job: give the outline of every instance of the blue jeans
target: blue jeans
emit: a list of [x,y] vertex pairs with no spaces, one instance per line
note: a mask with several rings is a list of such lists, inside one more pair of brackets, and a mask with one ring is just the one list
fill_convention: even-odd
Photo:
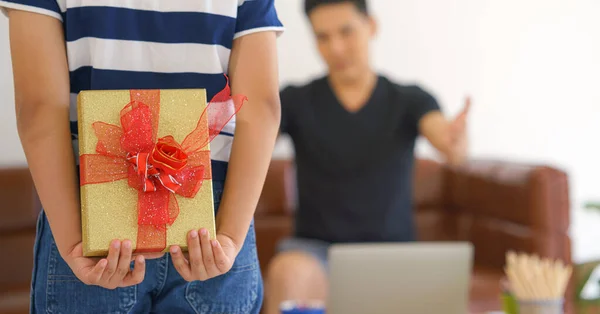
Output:
[[[31,303],[31,313],[91,314],[160,313],[201,313],[258,314],[262,305],[263,293],[263,284],[257,257],[255,231],[252,222],[242,249],[237,257],[231,270],[225,274],[206,281],[186,282],[175,269],[168,253],[161,258],[146,260],[146,274],[143,282],[139,285],[112,290],[86,285],[76,278],[70,268],[61,257],[58,251],[44,212],[38,218],[37,235],[34,250],[34,266],[32,282]],[[223,189],[226,170],[226,164],[213,161],[213,184],[215,208],[218,208]]]

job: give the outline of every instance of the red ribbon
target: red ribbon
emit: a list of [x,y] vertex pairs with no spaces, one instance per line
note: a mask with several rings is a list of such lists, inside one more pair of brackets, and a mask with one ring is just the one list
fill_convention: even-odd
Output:
[[188,198],[193,198],[201,188],[203,180],[211,179],[210,151],[205,148],[239,110],[247,98],[241,95],[230,96],[229,81],[225,88],[213,97],[199,119],[197,126],[179,145],[171,135],[157,139],[160,104],[160,90],[130,90],[131,102],[122,109],[120,115],[120,126],[95,121],[92,126],[98,139],[96,150],[97,154],[85,154],[80,156],[81,173],[80,185],[104,183],[127,179],[129,186],[138,191],[138,230],[136,252],[154,252],[163,251],[166,247],[166,227],[175,221],[179,213],[176,194]]

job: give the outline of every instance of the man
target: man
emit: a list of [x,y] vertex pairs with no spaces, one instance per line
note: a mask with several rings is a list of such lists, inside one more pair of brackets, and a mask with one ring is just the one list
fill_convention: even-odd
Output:
[[423,135],[452,164],[460,164],[466,156],[466,137],[465,126],[469,103],[468,99],[463,111],[452,122],[445,119],[435,99],[418,86],[400,86],[374,72],[369,63],[369,42],[376,33],[376,22],[369,16],[366,0],[305,0],[305,10],[316,36],[318,49],[328,67],[329,74],[302,87],[290,86],[281,92],[282,114],[281,132],[289,134],[293,140],[296,156],[299,204],[296,214],[294,237],[280,244],[280,252],[270,264],[266,278],[266,314],[276,314],[280,303],[285,300],[326,300],[327,247],[332,243],[353,242],[390,242],[414,241],[415,237],[411,199],[415,142],[418,135]]

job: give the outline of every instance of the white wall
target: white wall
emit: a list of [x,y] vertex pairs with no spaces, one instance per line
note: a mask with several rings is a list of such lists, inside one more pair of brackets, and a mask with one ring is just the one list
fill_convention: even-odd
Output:
[[[434,93],[448,114],[455,115],[461,108],[465,94],[471,94],[474,102],[469,122],[472,158],[500,159],[536,163],[547,163],[564,169],[569,173],[574,210],[572,228],[574,240],[574,259],[581,260],[600,257],[600,246],[595,244],[600,237],[600,215],[589,214],[581,210],[581,203],[592,198],[600,199],[600,146],[596,138],[600,133],[600,18],[600,0],[369,0],[380,26],[380,33],[373,46],[373,64],[380,71],[401,82],[417,82]],[[316,54],[309,28],[302,12],[302,0],[276,0],[276,6],[288,31],[279,39],[281,78],[283,83],[302,82],[323,71],[323,66]],[[430,146],[421,140],[417,149],[419,155],[429,157],[436,156]],[[290,143],[282,143],[277,150],[278,155],[290,155]]]
[[8,22],[4,15],[0,14],[0,167],[16,165],[26,165],[24,154],[21,148],[16,128],[12,74],[12,70],[10,56],[10,51],[8,39]]
[[[471,94],[474,101],[470,119],[471,155],[475,158],[507,159],[516,161],[553,164],[568,171],[572,190],[574,253],[576,261],[600,257],[600,246],[594,245],[600,237],[600,215],[586,214],[580,208],[582,201],[600,197],[600,144],[594,135],[600,134],[600,21],[600,0],[369,0],[380,25],[380,33],[373,46],[373,63],[375,67],[397,81],[419,83],[436,95],[446,112],[452,116],[460,110],[464,95]],[[276,0],[277,10],[288,31],[279,39],[281,84],[304,82],[323,71],[323,66],[315,51],[310,31],[302,12],[302,0]],[[6,20],[0,16],[0,139],[0,165],[24,164],[24,158],[16,133]],[[432,148],[421,140],[417,149],[419,156],[435,157]],[[292,153],[288,142],[283,142],[277,147],[276,156],[288,156]]]

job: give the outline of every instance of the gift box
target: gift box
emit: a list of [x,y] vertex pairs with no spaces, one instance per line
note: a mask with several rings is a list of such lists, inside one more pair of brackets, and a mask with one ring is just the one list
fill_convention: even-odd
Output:
[[165,90],[130,90],[82,91],[78,97],[80,179],[83,256],[106,256],[112,239],[131,240],[135,252],[166,252],[171,245],[179,245],[183,250],[187,250],[187,235],[191,229],[207,228],[214,239],[215,229],[210,157],[210,142],[236,113],[246,98],[242,96],[230,97],[229,84],[207,104],[205,89]]

